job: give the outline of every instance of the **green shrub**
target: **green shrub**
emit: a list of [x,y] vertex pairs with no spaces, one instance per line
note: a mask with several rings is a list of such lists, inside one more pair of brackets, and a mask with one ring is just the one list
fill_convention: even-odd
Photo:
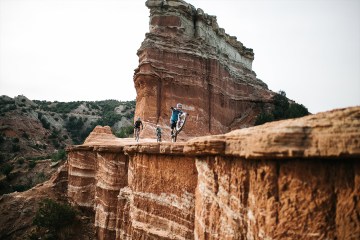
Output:
[[13,190],[19,192],[23,192],[31,188],[31,187],[30,185],[26,185],[18,184],[20,185],[15,185],[13,186]]
[[59,230],[66,227],[70,226],[74,223],[76,216],[76,210],[67,204],[62,204],[50,199],[45,199],[40,202],[40,206],[34,217],[33,224],[41,228],[49,229],[48,230],[55,235],[59,234]]
[[8,181],[0,181],[0,195],[1,195],[13,192],[14,191],[12,187]]
[[58,149],[60,147],[60,143],[55,139],[52,139],[52,143],[55,148]]
[[304,116],[309,115],[308,109],[304,106],[301,104],[294,103],[290,104],[288,111],[288,114],[287,114],[289,118],[296,118]]
[[132,134],[133,134],[134,129],[133,126],[129,126],[127,127],[121,127],[119,131],[115,133],[115,137],[116,136],[120,138],[126,138],[130,136]]
[[37,156],[29,157],[26,159],[34,161],[41,160],[45,160],[51,158],[50,156],[46,155],[44,156]]
[[39,173],[38,172],[37,178],[37,182],[40,183],[45,181],[46,179],[45,173],[43,171]]
[[28,165],[29,168],[32,169],[36,166],[36,162],[34,161],[30,161]]
[[74,102],[57,102],[56,106],[52,108],[53,111],[59,113],[65,113],[63,114],[69,113],[73,110],[75,110],[79,105],[83,103],[84,102],[78,101]]
[[8,108],[9,111],[14,110],[17,108],[16,105],[10,105]]
[[5,138],[2,133],[1,135],[0,133],[0,146],[4,141],[5,143]]
[[257,117],[255,123],[255,125],[260,125],[265,123],[268,122],[274,121],[274,119],[273,115],[266,112],[267,111],[262,111]]
[[8,179],[9,175],[14,168],[14,166],[9,164],[10,163],[5,163],[1,168],[0,170],[2,174],[4,174]]
[[1,153],[0,154],[0,164],[3,162],[5,162],[6,156],[5,154]]
[[13,144],[12,147],[12,152],[15,152],[13,153],[18,152],[20,151],[20,146],[17,144]]
[[17,160],[17,162],[20,166],[21,165],[24,163],[24,159],[22,158],[21,158]]
[[58,150],[56,153],[54,153],[51,158],[54,161],[65,160],[67,156],[66,153],[67,152],[63,149]]
[[21,136],[26,139],[29,139],[29,135],[25,132],[23,132]]
[[264,123],[267,122],[275,121],[285,119],[302,117],[310,114],[307,109],[307,108],[300,104],[294,103],[289,103],[289,101],[286,96],[286,93],[283,91],[279,91],[279,93],[274,95],[272,99],[273,101],[274,106],[271,112],[266,111],[263,109],[261,113],[257,116],[255,123],[255,125],[259,125]]
[[50,129],[50,124],[46,119],[42,117],[40,120],[42,124],[42,126],[46,129]]
[[52,130],[54,131],[52,131],[50,136],[47,138],[52,139],[57,139],[58,137],[59,131],[55,129]]
[[74,116],[70,116],[66,122],[65,127],[70,134],[71,137],[75,144],[79,144],[82,143],[85,138],[83,138],[84,129],[83,131],[83,129],[84,123],[82,118],[77,118]]

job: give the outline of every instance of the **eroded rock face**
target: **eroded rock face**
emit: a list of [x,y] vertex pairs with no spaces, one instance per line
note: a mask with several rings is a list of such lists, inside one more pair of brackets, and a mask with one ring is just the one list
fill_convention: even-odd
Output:
[[[170,107],[175,106],[177,102],[183,103],[183,109],[191,115],[182,136],[183,140],[196,136],[225,133],[237,128],[252,126],[261,104],[268,103],[273,94],[261,80],[257,79],[252,67],[254,56],[252,49],[247,48],[233,36],[226,34],[224,29],[218,27],[216,16],[211,16],[181,0],[170,0],[166,1],[148,0],[145,5],[150,9],[150,21],[149,32],[138,51],[139,61],[139,67],[135,70],[134,81],[137,94],[135,116],[145,120],[145,129],[141,136],[154,136],[154,126],[159,123],[167,132],[169,131]],[[169,134],[165,134],[166,140]]]
[[39,208],[39,204],[43,199],[48,198],[57,201],[66,201],[66,193],[68,177],[67,165],[65,164],[60,167],[57,170],[48,181],[41,183],[26,191],[22,192],[15,192],[8,194],[0,195],[0,211],[1,215],[0,220],[0,239],[12,239],[17,240],[24,239],[28,239],[35,227],[33,223],[34,217]]
[[[143,138],[140,143],[116,139],[109,145],[110,134],[102,143],[101,138],[93,138],[93,144],[75,146],[69,150],[69,167],[90,170],[88,175],[69,170],[69,195],[74,203],[81,205],[91,204],[95,214],[95,223],[98,239],[285,239],[360,239],[360,233],[360,144],[360,107],[352,107],[309,116],[298,119],[275,122],[256,127],[238,130],[222,135],[195,138],[185,143],[155,143]],[[82,192],[88,192],[88,200],[83,200],[80,190],[77,195],[71,186],[77,185]],[[93,182],[86,180],[81,182],[82,175],[87,179],[90,174],[94,178]],[[89,159],[96,165],[95,170],[88,163]],[[93,160],[85,156],[94,156]]]

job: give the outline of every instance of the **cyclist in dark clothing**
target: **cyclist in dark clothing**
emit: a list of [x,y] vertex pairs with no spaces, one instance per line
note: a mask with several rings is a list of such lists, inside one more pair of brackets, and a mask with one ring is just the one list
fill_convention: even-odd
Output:
[[157,125],[156,128],[155,132],[157,137],[157,142],[161,142],[161,137],[162,131],[160,125]]
[[143,124],[140,117],[135,121],[134,126],[134,128],[136,128],[140,129],[140,125],[142,130],[143,130]]
[[142,130],[143,129],[143,125],[141,120],[140,117],[136,120],[138,121],[135,121],[134,126],[134,132],[135,140],[138,141],[139,141],[140,129],[140,125]]

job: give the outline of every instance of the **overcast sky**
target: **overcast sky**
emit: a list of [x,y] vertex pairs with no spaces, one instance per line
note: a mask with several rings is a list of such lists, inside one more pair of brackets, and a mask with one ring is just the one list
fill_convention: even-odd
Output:
[[[133,100],[136,96],[133,80],[134,69],[139,65],[136,53],[148,31],[149,11],[145,5],[145,0],[0,0],[0,94],[12,97],[22,94],[33,100],[65,101],[114,99],[121,100]],[[253,68],[259,78],[267,84],[270,89],[277,92],[281,90],[285,91],[288,97],[305,106],[313,113],[344,107],[360,105],[360,0],[188,0],[187,2],[211,15],[216,15],[219,25],[230,35],[236,36],[246,47],[254,49],[255,57]]]

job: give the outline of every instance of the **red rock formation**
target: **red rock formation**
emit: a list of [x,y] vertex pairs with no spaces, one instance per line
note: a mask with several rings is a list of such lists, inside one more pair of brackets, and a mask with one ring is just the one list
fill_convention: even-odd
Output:
[[147,0],[146,5],[150,10],[150,30],[138,51],[139,61],[139,67],[135,70],[134,81],[137,93],[135,117],[140,116],[146,121],[145,130],[141,136],[153,137],[155,124],[160,124],[169,133],[170,107],[179,102],[184,103],[184,110],[191,114],[183,134],[179,137],[185,139],[196,136],[225,133],[229,130],[253,125],[256,115],[260,110],[260,103],[267,103],[273,94],[261,80],[257,79],[252,67],[254,56],[252,49],[247,48],[234,37],[226,34],[224,29],[219,28],[215,16],[206,15],[201,9],[195,9],[192,5],[180,0],[161,1],[157,0]]
[[[222,135],[197,138],[185,143],[149,143],[146,139],[139,143],[116,139],[109,146],[109,135],[103,143],[100,138],[93,138],[94,143],[86,146],[75,146],[69,150],[69,162],[70,168],[84,165],[82,174],[69,170],[69,195],[75,203],[85,206],[84,202],[91,203],[96,215],[95,221],[98,239],[298,239],[360,239],[360,161],[360,107],[346,108],[296,119],[269,123],[261,126],[238,130]],[[83,181],[83,191],[89,193],[87,202],[73,192],[73,186],[80,186],[81,176],[95,176],[93,181]],[[95,170],[88,166],[89,159],[96,165]],[[90,169],[88,175],[84,169]],[[94,158],[86,158],[90,155]]]

